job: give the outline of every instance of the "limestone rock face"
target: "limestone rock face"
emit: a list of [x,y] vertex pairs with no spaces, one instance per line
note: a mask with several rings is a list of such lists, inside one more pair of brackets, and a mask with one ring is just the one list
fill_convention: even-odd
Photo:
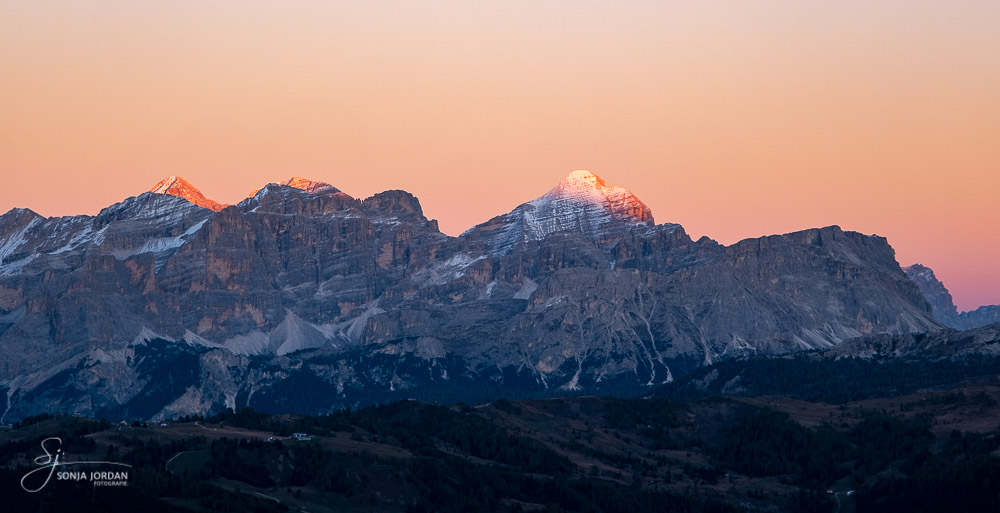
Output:
[[960,329],[972,329],[996,323],[1000,323],[1000,305],[985,305],[974,310],[963,312],[959,314],[959,325]]
[[216,209],[176,182],[110,206],[96,216],[46,218],[19,208],[0,216],[0,391],[7,391],[0,423],[45,411],[68,411],[92,416],[158,418],[251,405],[259,410],[316,413],[340,407],[407,398],[473,401],[491,397],[583,391],[637,394],[697,366],[730,357],[832,347],[846,339],[869,334],[901,334],[941,329],[919,289],[901,270],[886,240],[831,227],[747,240],[725,247],[707,238],[692,240],[679,224],[655,224],[648,208],[625,188],[610,186],[590,172],[575,172],[546,194],[453,238],[441,233],[413,195],[396,189],[357,200],[330,185],[300,178],[267,185],[238,204]]

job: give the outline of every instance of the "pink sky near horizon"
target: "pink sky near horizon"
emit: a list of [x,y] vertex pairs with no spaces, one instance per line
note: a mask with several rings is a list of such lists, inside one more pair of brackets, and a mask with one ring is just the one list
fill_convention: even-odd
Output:
[[832,224],[889,238],[902,265],[920,262],[933,268],[963,310],[1000,302],[1000,229],[996,208],[1000,174],[1000,2],[845,1],[841,2],[356,2],[41,1],[0,3],[0,211],[25,206],[45,215],[89,213],[147,189],[167,175],[182,175],[214,200],[233,203],[261,185],[298,175],[331,183],[357,198],[395,187],[412,192],[445,232],[453,235],[544,193],[573,169],[590,169],[612,184],[628,187],[652,209],[657,222],[680,222],[693,237],[705,235],[723,242]]

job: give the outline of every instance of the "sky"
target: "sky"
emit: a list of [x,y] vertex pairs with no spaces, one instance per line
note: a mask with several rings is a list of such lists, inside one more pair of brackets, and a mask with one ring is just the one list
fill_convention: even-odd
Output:
[[680,222],[693,237],[706,235],[726,244],[751,237],[829,225],[887,237],[903,266],[917,261],[933,268],[963,310],[1000,302],[1000,231],[996,206],[1000,183],[1000,1],[778,1],[486,2],[184,1],[0,0],[0,211],[23,206],[49,216],[88,213],[146,190],[167,175],[182,175],[216,201],[235,202],[263,184],[299,175],[331,183],[357,198],[395,187],[414,193],[445,233],[455,234],[542,194],[574,169],[590,169],[611,184],[627,186],[652,209],[657,222]]

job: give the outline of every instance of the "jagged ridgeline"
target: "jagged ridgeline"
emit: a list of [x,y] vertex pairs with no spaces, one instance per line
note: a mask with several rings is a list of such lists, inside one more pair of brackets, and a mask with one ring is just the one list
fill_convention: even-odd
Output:
[[931,305],[934,317],[946,326],[956,329],[973,329],[1000,322],[1000,305],[985,305],[971,311],[959,312],[949,291],[935,275],[932,269],[920,264],[914,264],[903,269],[906,273],[918,286]]
[[409,398],[449,401],[587,393],[637,395],[699,366],[738,356],[787,353],[834,346],[847,339],[870,334],[903,334],[941,329],[922,293],[900,268],[886,239],[829,227],[741,241],[727,248],[706,237],[693,241],[679,224],[655,224],[651,211],[628,189],[608,185],[592,172],[575,171],[544,195],[453,237],[441,233],[413,195],[396,189],[358,200],[328,184],[297,178],[264,187],[234,206],[213,202],[185,180],[171,176],[148,192],[107,207],[95,216],[47,218],[21,208],[0,216],[0,386],[6,393],[2,423],[43,412],[66,411],[90,416],[160,418],[249,406],[271,412],[321,413],[335,408]]

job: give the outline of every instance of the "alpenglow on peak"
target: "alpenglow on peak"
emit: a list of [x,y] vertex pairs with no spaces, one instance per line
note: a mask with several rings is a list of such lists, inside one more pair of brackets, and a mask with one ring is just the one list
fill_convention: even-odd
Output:
[[604,186],[605,184],[604,180],[600,177],[588,170],[576,170],[566,176],[561,183],[562,184],[573,186],[587,187]]
[[309,193],[318,193],[322,192],[327,193],[332,193],[341,192],[337,188],[327,183],[319,181],[315,181],[298,176],[294,176],[288,180],[279,184],[303,190]]
[[175,196],[186,200],[195,205],[215,211],[219,211],[228,206],[205,197],[198,189],[189,182],[181,177],[177,176],[169,176],[156,184],[148,191],[157,194],[162,194]]
[[630,225],[644,224],[652,225],[654,221],[650,209],[625,187],[610,186],[599,176],[587,170],[578,170],[569,174],[553,188],[543,195],[519,206],[510,212],[494,218],[469,230],[467,234],[485,241],[494,253],[510,252],[519,243],[543,239],[550,234],[563,231],[579,232],[589,237],[598,237]]
[[528,203],[537,206],[550,202],[570,202],[585,205],[605,211],[612,216],[639,222],[653,222],[653,217],[650,209],[629,190],[619,186],[608,186],[602,178],[588,170],[576,170],[569,174],[555,187],[541,197]]

